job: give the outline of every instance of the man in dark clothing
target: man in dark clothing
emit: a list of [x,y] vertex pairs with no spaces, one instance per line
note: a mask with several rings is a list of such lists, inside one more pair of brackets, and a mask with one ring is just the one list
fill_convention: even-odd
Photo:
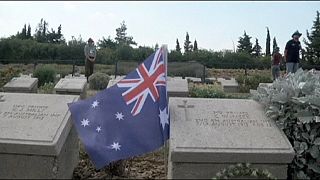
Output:
[[272,56],[272,72],[273,80],[277,80],[275,79],[279,78],[280,74],[280,64],[282,57],[282,56],[279,52],[279,48],[278,46],[275,50],[275,52]]
[[89,76],[93,74],[93,70],[96,57],[96,48],[92,39],[93,38],[89,38],[88,40],[88,44],[86,44],[84,48],[85,60],[85,75],[87,78],[87,83],[88,81]]
[[299,53],[301,49],[301,45],[299,41],[299,39],[302,34],[297,31],[292,35],[292,39],[288,41],[285,47],[284,56],[286,63],[286,67],[287,73],[294,73],[297,71],[299,64]]

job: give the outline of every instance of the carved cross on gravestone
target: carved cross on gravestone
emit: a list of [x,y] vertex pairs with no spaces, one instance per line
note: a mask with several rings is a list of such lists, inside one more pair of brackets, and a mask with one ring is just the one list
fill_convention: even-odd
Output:
[[181,105],[177,105],[178,108],[184,108],[185,112],[185,115],[186,121],[190,121],[187,109],[190,108],[194,108],[194,105],[187,105],[187,100],[183,100],[183,103],[185,104]]

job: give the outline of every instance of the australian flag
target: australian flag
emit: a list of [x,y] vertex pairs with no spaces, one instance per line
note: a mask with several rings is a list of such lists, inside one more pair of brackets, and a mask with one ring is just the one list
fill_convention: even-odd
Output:
[[84,146],[87,153],[97,169],[100,169],[111,162],[139,155],[156,150],[162,146],[169,137],[169,119],[167,89],[167,47],[163,46],[151,55],[132,72],[112,87],[99,92],[93,97],[73,103],[68,104],[71,115],[79,137]]

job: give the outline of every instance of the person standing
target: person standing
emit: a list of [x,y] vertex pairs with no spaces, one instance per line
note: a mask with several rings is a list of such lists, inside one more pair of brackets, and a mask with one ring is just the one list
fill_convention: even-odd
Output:
[[275,50],[274,54],[272,56],[272,72],[273,80],[277,80],[275,79],[279,78],[280,74],[280,64],[282,57],[282,56],[279,52],[279,48],[278,46]]
[[286,72],[289,73],[294,73],[297,71],[299,64],[299,53],[301,49],[301,45],[299,39],[302,34],[297,30],[297,31],[292,34],[292,39],[288,41],[285,47],[284,56],[286,64]]
[[89,76],[93,74],[94,62],[95,64],[96,56],[96,47],[92,38],[89,38],[88,40],[88,44],[86,44],[84,48],[85,60],[85,75],[87,79],[87,83],[88,81]]

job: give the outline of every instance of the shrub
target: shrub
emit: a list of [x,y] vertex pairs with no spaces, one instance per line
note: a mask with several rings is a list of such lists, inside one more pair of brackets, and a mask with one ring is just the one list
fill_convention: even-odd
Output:
[[45,85],[39,87],[39,91],[37,91],[41,94],[53,94],[54,90],[55,84],[51,82],[47,83],[43,84]]
[[239,84],[240,88],[240,92],[247,93],[249,93],[250,89],[257,89],[257,88],[259,85],[259,83],[269,83],[273,82],[273,81],[269,75],[262,75],[256,74],[252,76],[250,76],[240,75],[236,77],[236,80]]
[[191,97],[208,98],[225,98],[226,96],[227,95],[223,92],[222,88],[217,85],[193,85],[193,86],[190,90],[190,95]]
[[108,75],[106,74],[97,72],[97,73],[92,74],[89,78],[89,86],[91,89],[100,90],[105,89],[107,86],[110,79]]
[[8,68],[0,71],[0,87],[4,86],[7,83],[14,77],[18,77],[20,72],[20,70],[10,67]]
[[290,74],[273,82],[272,86],[267,87],[265,86],[258,87],[257,92],[254,93],[252,97],[266,107],[266,115],[272,119],[274,119],[278,126],[284,131],[295,151],[295,157],[289,167],[288,179],[318,179],[320,175],[320,118],[319,114],[320,110],[320,75],[315,73],[313,70],[306,72],[300,69],[294,74]]
[[217,172],[215,177],[213,177],[214,180],[217,179],[226,179],[230,178],[231,179],[247,177],[245,178],[252,177],[258,179],[276,179],[268,170],[264,169],[264,170],[256,168],[251,167],[251,164],[249,163],[239,163],[235,165],[231,165],[226,168],[222,169],[221,171]]
[[54,68],[52,66],[48,65],[44,65],[44,66],[37,68],[34,72],[33,76],[37,78],[38,78],[38,87],[39,87],[45,84],[45,83],[54,82],[56,74],[56,72]]

